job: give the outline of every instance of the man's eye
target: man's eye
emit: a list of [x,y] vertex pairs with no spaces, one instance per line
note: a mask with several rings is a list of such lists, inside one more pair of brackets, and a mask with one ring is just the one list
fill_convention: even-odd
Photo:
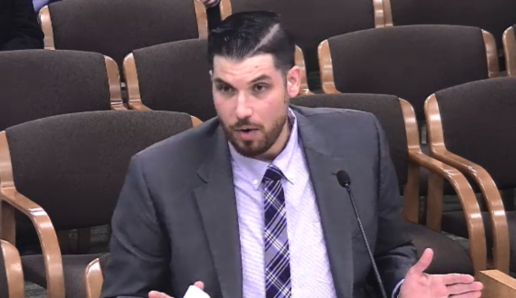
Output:
[[235,90],[231,87],[226,85],[219,85],[218,87],[217,85],[217,90],[223,93],[230,93],[234,91]]
[[257,92],[262,92],[266,90],[267,90],[267,86],[264,84],[258,84],[254,86],[254,91]]

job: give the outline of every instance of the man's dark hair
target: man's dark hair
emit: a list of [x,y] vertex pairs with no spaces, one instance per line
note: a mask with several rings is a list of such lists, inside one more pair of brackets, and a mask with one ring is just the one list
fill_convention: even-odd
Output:
[[260,11],[254,12],[242,12],[231,15],[227,18],[216,28],[211,31],[208,38],[208,55],[210,63],[213,65],[214,56],[217,55],[236,60],[241,60],[261,54],[272,54],[276,68],[286,72],[295,65],[295,44],[291,35],[286,32],[280,21],[280,16],[274,12]]

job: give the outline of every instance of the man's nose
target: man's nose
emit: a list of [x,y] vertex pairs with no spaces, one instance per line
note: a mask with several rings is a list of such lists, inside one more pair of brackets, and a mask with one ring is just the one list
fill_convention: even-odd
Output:
[[249,104],[249,102],[246,97],[244,93],[239,94],[239,95],[237,99],[236,114],[237,118],[242,119],[243,119],[247,118],[251,116],[253,111]]

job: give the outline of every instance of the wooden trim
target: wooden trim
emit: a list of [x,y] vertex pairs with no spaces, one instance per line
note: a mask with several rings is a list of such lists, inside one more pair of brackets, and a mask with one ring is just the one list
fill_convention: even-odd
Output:
[[200,1],[196,0],[192,0],[194,5],[197,23],[198,29],[199,38],[200,38],[204,39],[208,37],[208,24],[206,8],[205,7]]
[[221,0],[219,6],[221,15],[221,19],[223,20],[232,14],[232,7],[231,0]]
[[[420,167],[414,163],[409,163],[408,170],[407,183],[404,188],[403,205],[403,213],[405,220],[415,223],[418,223],[419,215],[419,183]],[[404,117],[406,136],[407,140],[408,152],[413,152],[417,153],[421,152],[419,140],[419,134],[417,122],[413,108],[406,100],[400,99],[400,106]]]
[[123,64],[123,69],[126,81],[128,97],[129,98],[128,103],[130,109],[135,110],[152,110],[146,106],[142,103],[139,86],[138,75],[135,60],[133,52],[125,57]]
[[482,293],[482,297],[492,298],[512,298],[516,297],[516,280],[508,275],[500,271],[496,270],[489,270],[480,272],[479,280],[484,286]]
[[196,127],[203,123],[200,119],[194,116],[191,116],[192,127]]
[[490,216],[492,226],[493,242],[493,250],[494,264],[495,268],[505,273],[509,272],[510,251],[509,244],[509,231],[503,201],[495,183],[487,171],[482,167],[474,163],[448,151],[445,144],[443,130],[442,121],[436,95],[432,94],[425,102],[425,115],[427,120],[428,138],[428,142],[431,155],[437,159],[456,168],[473,179],[479,187],[487,204]]
[[110,93],[110,103],[111,109],[116,110],[126,110],[125,106],[124,108],[121,92],[120,76],[118,66],[116,62],[111,58],[107,56],[104,56],[105,61]]
[[375,24],[375,28],[380,28],[385,27],[385,18],[384,5],[383,0],[372,0],[373,4],[374,14]]
[[86,298],[99,298],[101,294],[102,286],[103,282],[103,278],[102,269],[98,258],[90,262],[85,271],[85,278]]
[[503,42],[505,55],[506,67],[508,76],[516,76],[516,34],[513,27],[509,27],[503,34]]
[[384,15],[385,27],[391,27],[393,26],[393,22],[392,11],[390,0],[383,0],[383,7]]
[[333,67],[331,53],[328,38],[319,44],[318,49],[318,55],[320,71],[321,80],[322,88],[323,92],[327,94],[336,94],[340,93],[335,87]]
[[488,77],[491,78],[500,77],[499,69],[498,50],[495,39],[492,34],[484,30],[481,30],[485,46],[487,59],[488,73]]
[[24,279],[20,256],[17,250],[13,245],[8,242],[4,240],[0,240],[0,246],[3,256],[6,273],[7,282],[8,286],[8,298],[25,298]]
[[[56,233],[52,223],[47,213],[38,205],[17,191],[14,183],[12,166],[6,132],[4,131],[0,133],[0,192],[2,203],[7,204],[15,208],[28,217],[32,222],[37,232],[40,241],[45,267],[45,272],[47,279],[47,297],[56,298],[65,298],[64,277],[61,253]],[[12,236],[16,236],[13,232]],[[12,219],[14,222],[14,215]]]
[[304,55],[302,49],[296,45],[295,50],[295,63],[300,69],[301,82],[300,83],[300,90],[298,95],[311,95],[314,94],[310,91],[307,80],[307,76],[306,67],[304,59]]
[[[480,209],[475,195],[469,183],[463,174],[458,170],[438,160],[426,155],[421,151],[418,134],[416,117],[413,107],[406,100],[401,100],[401,106],[404,117],[405,125],[407,133],[407,139],[409,154],[409,162],[416,166],[427,168],[430,172],[430,179],[434,181],[433,184],[429,184],[429,194],[427,198],[428,205],[428,209],[442,210],[442,186],[442,179],[446,179],[454,188],[459,198],[465,214],[470,242],[470,255],[477,277],[481,270],[485,270],[487,266],[486,239],[483,222]],[[433,230],[440,231],[440,219],[443,214],[437,212],[433,213],[429,212],[429,216],[427,216],[427,226]]]
[[40,24],[42,30],[44,34],[44,48],[47,49],[51,50],[55,50],[55,46],[53,30],[52,22],[49,10],[48,5],[43,7],[40,11],[38,15],[38,20]]

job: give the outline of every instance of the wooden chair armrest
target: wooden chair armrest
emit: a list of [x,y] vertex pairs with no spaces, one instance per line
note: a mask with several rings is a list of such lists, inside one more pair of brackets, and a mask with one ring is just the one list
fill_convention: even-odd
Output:
[[298,95],[299,96],[315,95],[316,94],[307,89],[301,89]]
[[326,94],[339,94],[342,92],[340,92],[336,89],[334,84],[327,84],[323,83],[323,92]]
[[482,297],[489,298],[511,298],[516,297],[516,280],[508,275],[500,271],[496,270],[480,271],[479,280],[483,283],[484,287]]
[[495,183],[487,171],[482,167],[472,162],[445,149],[439,148],[439,150],[432,150],[432,156],[456,168],[466,175],[470,176],[479,186],[488,208],[492,226],[493,242],[493,248],[494,264],[495,268],[505,273],[509,273],[510,249],[510,245],[508,225],[504,205],[499,191]]
[[[447,180],[454,188],[459,198],[465,214],[470,244],[470,253],[476,275],[482,270],[485,270],[487,266],[486,241],[484,227],[480,209],[474,193],[468,181],[460,171],[421,152],[409,151],[409,161],[429,170],[432,176],[443,178]],[[429,188],[428,202],[431,204],[432,197],[429,192],[433,191]],[[435,196],[440,198],[443,196]],[[442,202],[437,202],[441,204]],[[442,195],[442,187],[441,192]]]
[[111,102],[111,110],[122,111],[124,111],[129,110],[124,106],[123,102]]
[[[11,206],[18,210],[28,217],[32,222],[38,235],[42,249],[42,253],[45,266],[45,272],[47,280],[47,297],[52,298],[65,298],[64,277],[61,253],[56,233],[52,223],[47,213],[38,205],[20,193],[13,187],[9,188],[5,188],[1,190],[1,198],[4,203],[2,207]],[[14,221],[14,210],[11,208],[6,208],[12,210],[1,210],[12,213],[8,216],[8,220]],[[14,226],[14,222],[8,224]]]
[[103,277],[102,270],[99,259],[97,258],[90,263],[87,267],[85,271],[86,298],[99,298],[101,293],[103,281]]
[[8,287],[8,298],[25,298],[24,284],[24,280],[23,273],[20,256],[15,246],[4,240],[0,240],[0,251],[3,255],[5,265],[6,275]]
[[130,101],[129,104],[130,109],[132,110],[143,111],[147,111],[152,110],[143,104],[143,103],[135,101]]

